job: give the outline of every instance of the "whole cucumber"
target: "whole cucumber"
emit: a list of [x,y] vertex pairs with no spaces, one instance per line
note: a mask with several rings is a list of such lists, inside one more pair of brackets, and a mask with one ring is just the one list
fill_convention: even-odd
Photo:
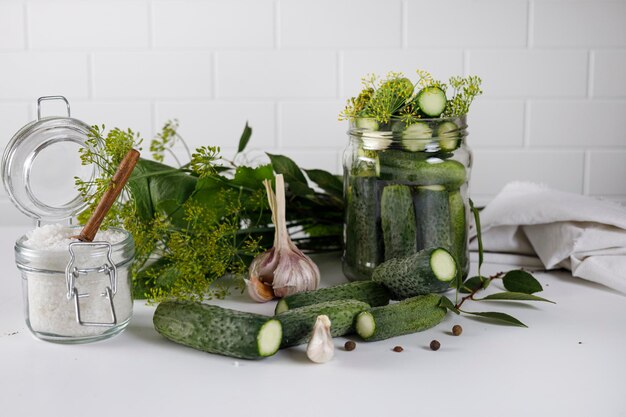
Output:
[[324,315],[328,316],[331,322],[331,334],[333,337],[342,336],[354,332],[354,320],[357,314],[370,308],[369,304],[355,300],[336,300],[289,310],[274,317],[281,322],[283,330],[283,339],[280,347],[283,348],[308,343],[316,320],[319,315]]
[[386,287],[379,283],[371,281],[355,281],[348,283],[342,284],[331,287],[298,293],[282,298],[277,304],[275,310],[275,314],[279,314],[292,309],[304,307],[310,305],[331,301],[352,299],[364,302],[372,306],[379,306],[389,304],[390,294]]
[[274,318],[256,314],[227,309],[216,306],[195,302],[187,302],[165,301],[158,305],[153,317],[153,323],[157,332],[174,342],[200,350],[227,356],[245,359],[258,359],[273,355],[279,348],[282,338],[282,324]]
[[359,313],[356,319],[356,333],[366,341],[376,341],[411,333],[422,331],[435,326],[441,322],[446,314],[447,310],[439,305],[442,296],[434,294],[430,294],[406,299],[397,303],[379,307],[375,307],[363,312]]

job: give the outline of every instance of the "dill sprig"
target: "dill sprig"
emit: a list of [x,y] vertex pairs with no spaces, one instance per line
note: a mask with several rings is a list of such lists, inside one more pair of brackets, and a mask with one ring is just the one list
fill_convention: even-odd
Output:
[[426,117],[421,112],[415,100],[418,93],[425,88],[438,87],[446,93],[453,92],[448,99],[446,108],[441,117],[461,116],[467,113],[474,98],[483,92],[480,88],[481,80],[478,76],[460,77],[451,77],[448,83],[437,80],[427,71],[418,69],[416,72],[417,80],[414,84],[400,72],[389,72],[385,77],[380,78],[374,74],[367,74],[361,81],[363,88],[357,97],[350,98],[339,116],[339,120],[350,120],[360,118],[371,118],[382,124],[388,123],[393,119],[400,119],[406,126]]
[[[222,298],[233,289],[243,290],[243,278],[253,257],[271,246],[274,231],[262,181],[273,178],[273,170],[285,169],[292,173],[302,170],[286,157],[272,155],[278,164],[255,167],[239,166],[221,157],[219,147],[203,146],[190,155],[190,161],[176,168],[157,161],[140,159],[120,198],[107,215],[102,227],[122,227],[134,237],[135,257],[131,268],[135,298],[146,298],[152,302],[170,299],[199,300],[209,298]],[[323,171],[313,170],[310,175],[318,175],[321,188],[330,190],[333,195],[313,190],[299,182],[300,176],[293,177],[287,197],[292,204],[288,214],[288,224],[293,234],[317,226],[320,234],[306,233],[302,249],[316,250],[336,250],[340,248],[343,200],[338,197],[342,186],[338,179]],[[80,154],[83,165],[94,165],[98,168],[96,177],[88,180],[75,179],[77,188],[89,203],[87,210],[80,214],[79,221],[84,222],[90,217],[127,150],[140,147],[141,138],[131,130],[114,129],[105,134],[105,127],[93,126],[87,144]],[[167,122],[149,147],[161,162],[164,155],[173,151],[173,143],[183,140],[177,132],[178,122]],[[243,151],[251,133],[251,127],[245,126],[238,152]],[[296,195],[293,190],[303,193]]]

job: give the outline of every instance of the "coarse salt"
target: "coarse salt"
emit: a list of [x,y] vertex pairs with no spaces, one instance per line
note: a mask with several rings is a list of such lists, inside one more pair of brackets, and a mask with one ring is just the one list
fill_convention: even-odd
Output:
[[[70,227],[60,224],[50,224],[35,229],[19,240],[16,246],[16,258],[26,284],[27,310],[29,327],[39,338],[63,341],[98,339],[111,333],[115,334],[125,327],[132,314],[132,303],[129,270],[132,251],[125,250],[128,244],[132,245],[127,233],[119,230],[105,230],[97,232],[94,242],[109,242],[112,246],[112,257],[117,270],[116,290],[113,300],[117,324],[112,326],[97,326],[81,325],[76,319],[75,299],[69,296],[65,270],[70,260],[69,244],[78,240],[74,237],[80,233],[80,228]],[[104,272],[90,272],[86,274],[79,274],[75,281],[75,287],[79,294],[90,294],[79,299],[81,319],[89,322],[108,323],[112,322],[112,310],[108,298],[103,296],[107,287],[111,287],[109,278]],[[79,245],[74,247],[75,257],[73,265],[79,269],[98,268],[111,262],[107,259],[107,248],[100,246],[85,246]],[[28,250],[20,253],[22,247]]]

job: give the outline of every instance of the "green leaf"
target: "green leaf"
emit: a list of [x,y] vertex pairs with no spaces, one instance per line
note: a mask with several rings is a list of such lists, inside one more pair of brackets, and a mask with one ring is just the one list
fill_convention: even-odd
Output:
[[459,291],[463,293],[470,293],[479,289],[483,287],[483,279],[479,276],[474,276],[470,278],[469,278],[465,281],[463,283]]
[[273,173],[272,166],[268,164],[254,168],[243,166],[237,167],[236,171],[231,183],[237,186],[241,186],[252,190],[263,189],[263,180],[273,178]]
[[513,270],[506,273],[502,279],[504,287],[509,291],[530,294],[537,292],[543,291],[541,284],[528,272],[521,270]]
[[285,156],[267,153],[267,154],[271,161],[274,172],[278,174],[283,174],[290,190],[295,194],[300,196],[313,195],[314,191],[308,186],[308,183],[304,175],[301,170],[293,160]]
[[478,274],[480,277],[480,271],[483,261],[483,251],[482,234],[480,220],[479,212],[475,207],[473,201],[469,198],[469,204],[475,220],[475,224],[476,228],[478,245],[479,258],[478,269]]
[[460,312],[455,306],[453,302],[446,297],[442,296],[440,301],[439,304],[440,307],[445,308],[453,312],[458,315]]
[[497,312],[470,312],[462,310],[463,313],[484,318],[517,326],[524,327],[529,327],[517,319],[505,313]]
[[339,198],[343,198],[343,184],[341,180],[336,176],[326,171],[317,169],[312,169],[308,170],[304,170],[309,178],[319,186],[323,190]]
[[494,293],[479,299],[473,299],[477,301],[490,300],[500,300],[523,301],[540,301],[547,302],[555,304],[554,302],[541,297],[530,294],[518,292],[502,292],[498,293]]
[[246,147],[250,139],[252,132],[252,128],[250,128],[247,121],[242,134],[243,135],[241,135],[238,147],[237,153],[241,153]]

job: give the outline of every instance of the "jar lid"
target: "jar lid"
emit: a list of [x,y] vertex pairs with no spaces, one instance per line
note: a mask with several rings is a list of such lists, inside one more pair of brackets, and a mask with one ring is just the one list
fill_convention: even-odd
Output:
[[[95,178],[97,167],[82,165],[79,152],[79,148],[88,147],[87,142],[91,128],[81,121],[70,117],[70,106],[66,98],[61,96],[48,96],[37,99],[38,119],[27,124],[16,133],[6,147],[3,155],[1,168],[4,186],[13,204],[25,214],[36,220],[57,221],[74,217],[87,207],[88,202],[83,199],[75,184],[75,179],[89,180]],[[63,100],[67,108],[67,117],[41,117],[41,102],[48,100]]]

